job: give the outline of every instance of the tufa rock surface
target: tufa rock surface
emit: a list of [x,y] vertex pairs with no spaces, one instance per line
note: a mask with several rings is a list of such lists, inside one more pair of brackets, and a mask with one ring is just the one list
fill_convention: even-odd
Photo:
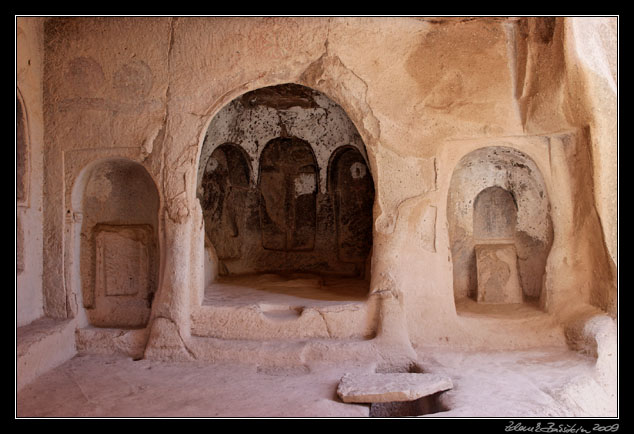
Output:
[[453,388],[451,379],[445,376],[434,374],[408,373],[394,373],[352,374],[348,373],[343,376],[338,386],[337,394],[345,403],[370,403],[404,401],[411,401]]

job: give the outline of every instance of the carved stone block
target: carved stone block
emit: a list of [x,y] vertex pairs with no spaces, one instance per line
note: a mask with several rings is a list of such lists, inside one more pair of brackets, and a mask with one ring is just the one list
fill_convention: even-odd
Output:
[[483,303],[521,303],[523,300],[522,290],[519,279],[517,265],[517,254],[514,244],[480,244],[475,246],[477,275],[477,301]]
[[94,288],[95,305],[89,312],[91,323],[98,327],[136,328],[145,326],[149,317],[151,302],[153,296],[155,264],[156,257],[154,252],[155,246],[151,225],[114,225],[100,224],[95,227],[95,279]]
[[127,229],[115,232],[107,231],[100,231],[96,238],[96,266],[97,270],[96,283],[96,293],[108,296],[133,296],[141,292],[147,292],[149,265],[149,258],[147,245],[143,243],[141,234],[137,233],[138,229],[125,228]]

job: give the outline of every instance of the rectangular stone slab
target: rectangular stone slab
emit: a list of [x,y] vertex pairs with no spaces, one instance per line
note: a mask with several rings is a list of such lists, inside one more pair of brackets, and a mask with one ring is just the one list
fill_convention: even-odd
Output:
[[434,374],[410,373],[387,373],[353,374],[347,373],[341,378],[337,391],[338,395],[345,403],[373,403],[415,400],[438,392],[451,389],[453,385],[450,377]]
[[519,279],[517,264],[517,252],[514,244],[479,244],[475,246],[477,277],[477,301],[481,303],[522,303],[523,299],[523,294]]

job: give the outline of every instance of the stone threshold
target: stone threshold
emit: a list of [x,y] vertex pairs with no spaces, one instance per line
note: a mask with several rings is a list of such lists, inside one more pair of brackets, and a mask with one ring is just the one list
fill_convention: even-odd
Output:
[[323,279],[312,277],[286,278],[274,275],[257,275],[231,278],[224,278],[208,287],[201,305],[192,311],[192,336],[245,340],[308,339],[368,339],[375,336],[378,312],[376,299],[368,296],[367,283],[356,279]]

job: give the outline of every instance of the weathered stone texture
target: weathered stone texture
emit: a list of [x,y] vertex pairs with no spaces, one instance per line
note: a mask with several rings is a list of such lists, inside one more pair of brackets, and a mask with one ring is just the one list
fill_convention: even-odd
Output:
[[[43,287],[43,259],[47,250],[43,248],[44,236],[43,190],[44,180],[43,168],[44,140],[43,103],[42,99],[44,54],[42,29],[44,18],[36,17],[16,17],[15,34],[16,50],[15,54],[16,92],[15,183],[16,193],[16,301],[16,322],[18,326],[26,325],[42,316],[45,312],[46,299]],[[53,297],[53,291],[45,293]]]
[[394,373],[390,374],[380,373],[373,374],[347,374],[342,377],[337,389],[337,394],[344,402],[371,403],[402,401],[412,401],[439,392],[451,389],[453,384],[450,378],[445,376],[434,374],[406,373]]
[[157,221],[158,199],[152,179],[141,165],[127,160],[114,159],[101,162],[87,174],[81,200],[83,216],[80,241],[81,253],[80,271],[83,305],[87,310],[90,323],[95,326],[106,327],[144,327],[149,319],[151,303],[158,284],[158,226]]
[[481,240],[513,240],[515,233],[515,228],[517,221],[517,209],[512,195],[505,189],[498,187],[490,187],[481,191],[475,199],[474,204],[474,222],[473,226],[474,238]]
[[[616,315],[617,288],[616,251],[616,20],[611,18],[523,17],[55,17],[19,19],[16,31],[19,141],[17,160],[18,322],[21,326],[44,314],[56,318],[76,317],[81,327],[147,327],[147,356],[190,359],[206,345],[191,337],[193,316],[201,324],[224,327],[200,314],[206,288],[218,275],[297,272],[344,275],[367,280],[370,310],[347,325],[344,314],[305,309],[312,326],[319,323],[319,337],[371,336],[358,330],[378,330],[371,350],[388,359],[408,358],[416,345],[511,348],[559,340],[558,324],[589,304]],[[276,327],[254,331],[243,310],[228,325],[246,330],[212,330],[207,336],[291,336],[285,326],[305,305],[298,303],[257,313]],[[489,295],[505,286],[506,267],[510,280],[515,268],[524,304],[519,306],[483,306],[476,302],[481,282],[501,280],[485,289]],[[487,264],[481,252],[503,241],[517,253]],[[500,335],[495,328],[519,318],[522,323]],[[336,357],[332,346],[322,358]],[[307,353],[315,355],[321,347],[316,344]]]
[[112,231],[98,230],[96,238],[97,260],[97,277],[96,291],[107,296],[121,296],[134,295],[146,291],[148,286],[149,257],[147,249],[142,240],[143,235],[131,228],[127,232],[123,230]]
[[474,245],[483,241],[490,242],[497,240],[513,241],[519,257],[518,269],[524,292],[528,297],[539,298],[543,284],[542,280],[549,251],[553,241],[553,227],[547,186],[541,171],[534,161],[524,153],[509,147],[493,146],[478,149],[464,156],[454,170],[448,195],[447,214],[452,254],[454,262],[454,289],[457,298],[475,294],[477,283]]
[[517,264],[517,254],[514,244],[480,244],[475,246],[476,263],[477,273],[477,301],[485,303],[521,303],[523,300],[522,288],[518,277]]
[[363,276],[372,244],[372,208],[374,201],[374,180],[366,158],[366,150],[358,132],[342,108],[324,95],[310,88],[291,83],[247,92],[223,108],[211,121],[201,152],[197,194],[201,202],[206,234],[218,257],[222,274],[240,274],[254,272],[316,272]]

